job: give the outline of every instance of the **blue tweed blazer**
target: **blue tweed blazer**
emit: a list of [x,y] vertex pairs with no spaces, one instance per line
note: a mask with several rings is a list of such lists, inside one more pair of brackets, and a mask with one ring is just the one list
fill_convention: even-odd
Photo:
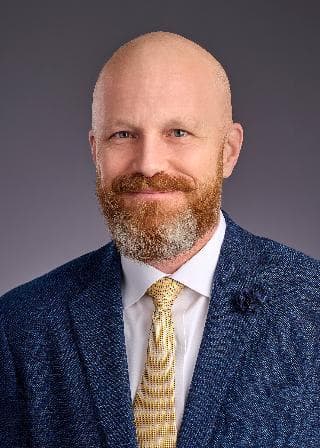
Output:
[[[226,233],[212,286],[212,293],[202,341],[177,442],[177,448],[276,448],[320,448],[320,290],[319,262],[301,253],[268,239],[255,236],[240,227],[224,212],[227,224]],[[100,448],[137,447],[135,436],[124,336],[121,291],[121,266],[119,254],[112,242],[5,294],[0,301],[0,448]]]

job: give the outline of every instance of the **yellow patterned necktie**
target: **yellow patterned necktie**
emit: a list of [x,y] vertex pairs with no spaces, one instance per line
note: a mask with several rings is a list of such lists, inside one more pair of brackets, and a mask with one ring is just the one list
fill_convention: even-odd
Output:
[[133,405],[138,444],[140,448],[175,448],[177,437],[175,406],[175,337],[172,316],[172,304],[184,286],[180,283],[168,277],[164,277],[151,285],[146,292],[153,300],[155,308],[152,317],[152,324],[149,338],[146,362],[140,385],[136,393]]

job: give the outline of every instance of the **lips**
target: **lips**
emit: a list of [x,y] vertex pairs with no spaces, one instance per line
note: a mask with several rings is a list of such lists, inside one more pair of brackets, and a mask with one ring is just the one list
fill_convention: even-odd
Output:
[[170,193],[177,191],[175,190],[167,190],[163,191],[159,190],[145,189],[147,190],[131,191],[127,193],[140,194],[153,194]]
[[146,190],[134,192],[123,193],[125,197],[134,199],[153,200],[157,200],[168,199],[171,197],[176,197],[177,193],[182,193],[175,190],[176,191],[158,191],[147,189],[149,190]]
[[150,189],[147,189],[143,190],[137,191],[134,193],[148,194],[163,193],[160,191],[158,191]]

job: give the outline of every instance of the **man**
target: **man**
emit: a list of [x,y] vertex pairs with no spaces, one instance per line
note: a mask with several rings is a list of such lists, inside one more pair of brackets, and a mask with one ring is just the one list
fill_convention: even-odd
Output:
[[222,179],[230,176],[239,156],[243,138],[242,125],[233,122],[230,90],[227,75],[218,61],[205,50],[189,40],[171,33],[155,32],[137,38],[121,47],[103,67],[94,90],[92,124],[89,138],[97,174],[97,197],[112,236],[112,242],[4,295],[0,301],[1,330],[0,357],[0,446],[4,448],[180,447],[257,447],[320,447],[320,340],[319,263],[303,254],[273,241],[253,235],[239,227],[221,208]]

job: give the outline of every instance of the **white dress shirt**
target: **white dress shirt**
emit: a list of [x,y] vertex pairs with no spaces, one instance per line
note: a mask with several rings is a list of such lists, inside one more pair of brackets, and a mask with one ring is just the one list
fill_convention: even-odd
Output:
[[201,341],[207,313],[213,278],[225,232],[226,226],[224,217],[221,211],[218,225],[212,237],[200,251],[178,269],[175,273],[168,275],[149,265],[121,256],[123,275],[122,294],[125,338],[132,402],[140,382],[145,363],[152,316],[154,308],[152,298],[145,294],[146,290],[156,281],[165,276],[170,277],[186,285],[175,300],[172,309],[176,341],[175,402],[177,426],[179,430],[184,410],[185,403],[192,377]]

